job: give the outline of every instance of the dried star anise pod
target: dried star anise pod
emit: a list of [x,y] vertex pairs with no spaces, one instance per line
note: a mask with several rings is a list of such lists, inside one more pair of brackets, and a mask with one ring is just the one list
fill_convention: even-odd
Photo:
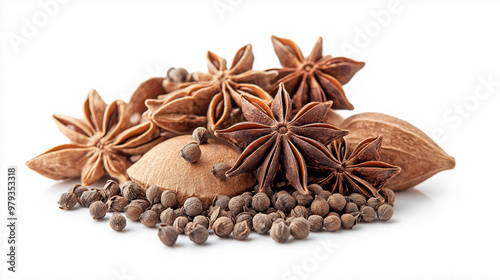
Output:
[[382,135],[375,138],[367,138],[360,143],[351,151],[344,138],[338,139],[331,144],[332,157],[329,163],[317,168],[311,168],[313,169],[326,171],[326,175],[319,179],[312,181],[317,183],[324,187],[330,187],[332,193],[339,193],[345,195],[352,193],[360,193],[368,197],[380,197],[378,192],[388,181],[399,173],[401,168],[379,161],[382,139]]
[[317,160],[324,158],[325,153],[329,153],[326,146],[335,139],[346,135],[349,131],[341,130],[329,124],[321,123],[325,117],[332,103],[331,101],[321,103],[317,102],[310,103],[305,106],[292,118],[292,106],[290,98],[282,84],[270,107],[261,100],[249,95],[242,96],[243,113],[248,122],[239,123],[227,129],[215,131],[215,135],[232,143],[237,146],[245,149],[236,162],[226,173],[228,177],[257,170],[260,191],[264,191],[271,186],[277,173],[281,169],[289,183],[302,194],[307,194],[307,166],[314,166],[323,164]]
[[293,99],[293,104],[294,110],[298,110],[306,104],[310,102],[324,102],[329,100],[333,101],[332,109],[345,109],[352,110],[353,106],[346,98],[342,85],[346,84],[358,70],[359,70],[366,64],[363,62],[359,62],[343,57],[322,56],[322,37],[319,38],[309,56],[304,58],[302,53],[298,46],[291,40],[272,36],[272,40],[275,51],[283,68],[269,70],[276,70],[280,73],[277,78],[273,80],[271,87],[267,88],[268,92],[272,94],[277,92],[280,83],[284,83],[285,87],[290,93]]
[[127,181],[126,169],[133,164],[130,157],[134,155],[141,155],[163,140],[159,130],[153,123],[148,122],[135,125],[130,119],[130,111],[124,101],[117,100],[108,105],[104,102],[96,91],[91,90],[83,106],[84,115],[83,119],[60,115],[54,115],[53,118],[61,132],[70,139],[71,143],[57,146],[25,163],[30,168],[44,176],[56,180],[81,176],[82,183],[87,186],[93,184],[105,174],[122,181]]
[[167,130],[183,133],[188,132],[197,127],[206,125],[211,131],[230,126],[232,109],[241,108],[241,95],[245,93],[258,97],[266,102],[271,103],[272,97],[262,89],[268,87],[271,80],[277,76],[277,71],[268,72],[251,70],[254,60],[251,45],[247,45],[238,50],[229,69],[227,69],[226,60],[211,52],[207,54],[208,73],[194,72],[191,77],[197,82],[181,83],[175,83],[165,80],[163,84],[166,94],[158,97],[158,99],[146,100],[148,111],[143,115],[159,126]]

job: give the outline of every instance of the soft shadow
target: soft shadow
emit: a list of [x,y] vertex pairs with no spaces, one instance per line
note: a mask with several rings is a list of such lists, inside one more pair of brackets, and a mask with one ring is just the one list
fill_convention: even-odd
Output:
[[[60,180],[55,183],[47,188],[47,191],[51,192],[55,191],[62,192],[67,191],[72,187],[77,184],[82,185],[81,180],[78,178],[71,178],[73,179]],[[88,186],[88,188],[101,188],[105,186],[106,181],[112,179],[108,176],[104,176],[91,186]]]
[[420,190],[413,188],[402,191],[395,192],[396,196],[395,207],[395,212],[399,213],[419,211],[416,209],[421,209],[425,205],[430,205],[437,204],[433,200]]

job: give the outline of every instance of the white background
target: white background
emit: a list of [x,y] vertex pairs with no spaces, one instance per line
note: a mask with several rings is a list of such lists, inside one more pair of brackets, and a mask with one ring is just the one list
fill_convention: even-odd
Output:
[[[42,6],[50,0],[28,1],[0,1],[0,180],[1,184],[0,271],[1,279],[258,279],[467,279],[500,279],[498,264],[500,257],[498,206],[500,187],[498,180],[500,80],[499,1],[396,1],[396,9],[388,9],[390,1],[273,1],[216,0],[198,1],[89,1],[82,2],[70,1],[50,7],[49,16]],[[184,236],[180,237],[176,248],[164,247],[153,230],[131,222],[124,233],[111,231],[106,221],[98,222],[91,220],[86,209],[59,210],[56,203],[60,194],[78,181],[56,182],[41,176],[25,167],[24,162],[52,147],[69,141],[57,129],[50,116],[55,113],[82,117],[81,107],[89,90],[95,88],[107,103],[119,98],[126,100],[141,82],[150,76],[162,76],[169,67],[184,67],[191,71],[206,71],[205,55],[208,49],[230,61],[237,49],[248,43],[253,44],[255,70],[279,67],[270,39],[272,34],[294,40],[307,56],[319,35],[324,39],[324,53],[365,61],[366,65],[344,88],[355,110],[340,112],[345,116],[368,111],[383,112],[408,121],[433,137],[458,162],[455,170],[441,173],[411,190],[398,193],[394,218],[386,223],[361,224],[352,231],[313,234],[305,241],[292,241],[285,245],[277,244],[269,238],[252,234],[249,241],[221,240],[211,235],[206,246],[195,246]],[[6,186],[7,166],[18,166],[18,271],[13,273],[6,271]],[[487,91],[481,79],[498,81]],[[36,30],[25,31],[28,24],[35,24]],[[391,16],[377,21],[382,14]]]

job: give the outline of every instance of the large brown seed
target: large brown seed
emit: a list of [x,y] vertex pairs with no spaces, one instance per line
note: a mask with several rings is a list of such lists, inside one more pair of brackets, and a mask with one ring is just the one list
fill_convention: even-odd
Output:
[[152,228],[158,223],[159,219],[157,213],[151,210],[147,210],[147,211],[141,214],[139,218],[140,222],[147,227]]
[[140,206],[136,205],[128,204],[124,209],[125,212],[125,216],[129,219],[133,221],[138,221],[140,216],[144,211],[143,210]]
[[126,181],[121,185],[122,195],[131,201],[132,201],[139,198],[145,198],[145,193],[143,189],[135,183],[132,181]]
[[205,243],[208,238],[209,234],[208,230],[204,227],[199,225],[196,225],[188,234],[190,240],[197,244],[201,244]]
[[323,221],[324,221],[323,217],[322,217],[318,215],[312,215],[308,217],[308,220],[310,224],[310,231],[315,232],[321,231],[321,230],[323,227]]
[[263,212],[269,207],[271,202],[269,198],[266,193],[264,193],[260,192],[260,193],[255,194],[252,199],[252,203],[251,205],[253,209],[259,212]]
[[344,196],[338,193],[333,193],[328,199],[328,203],[331,209],[331,210],[339,212],[339,211],[343,210],[346,204],[346,200]]
[[174,221],[173,226],[179,234],[183,234],[186,226],[189,222],[188,218],[184,216],[178,216]]
[[96,201],[92,203],[89,208],[89,212],[91,216],[94,220],[97,219],[101,219],[105,216],[108,209],[107,205],[101,201]]
[[75,206],[77,202],[77,198],[75,194],[71,192],[67,192],[62,194],[61,194],[58,204],[60,209],[67,210],[71,209]]
[[379,206],[377,210],[377,213],[379,220],[383,221],[387,221],[391,219],[393,215],[393,207],[388,204],[383,204]]
[[158,235],[161,242],[167,246],[171,246],[175,245],[176,242],[178,237],[178,233],[174,227],[169,225],[165,226],[163,226],[158,229]]
[[274,223],[273,224],[270,231],[270,235],[273,240],[279,243],[284,243],[289,239],[290,235],[290,230],[288,226],[286,225],[285,221],[281,220]]
[[120,214],[116,212],[115,211],[112,215],[112,216],[109,221],[109,224],[112,229],[116,231],[122,231],[126,226],[126,219]]
[[235,215],[236,215],[243,211],[243,206],[245,206],[245,200],[240,196],[235,196],[230,199],[228,205],[229,210]]
[[161,223],[168,225],[173,225],[174,222],[177,217],[177,216],[172,208],[166,208],[160,215],[160,219]]
[[293,219],[290,225],[290,231],[292,236],[296,239],[302,239],[306,238],[309,234],[310,230],[310,225],[308,221],[303,217],[299,217]]
[[349,143],[358,143],[365,139],[374,135],[384,134],[384,140],[381,148],[380,161],[397,166],[401,167],[401,172],[384,186],[393,190],[401,190],[413,187],[441,171],[455,168],[455,159],[450,156],[435,143],[432,139],[419,129],[407,122],[397,118],[388,115],[377,113],[360,113],[352,116],[348,118],[341,124],[341,128],[351,131],[346,137]]
[[254,230],[259,234],[263,234],[267,233],[270,229],[272,225],[272,219],[270,215],[268,215],[261,213],[257,213],[253,218],[252,222]]
[[327,215],[329,212],[330,207],[327,201],[322,197],[320,197],[319,194],[311,204],[311,210],[313,214],[318,215],[323,217]]
[[[341,218],[340,218],[336,215],[329,215],[323,220],[323,224],[326,230],[332,232],[338,231],[340,229],[341,225]],[[349,216],[350,216],[352,217],[353,216],[349,214]]]
[[231,219],[230,219],[226,217],[220,217],[214,222],[213,226],[213,230],[216,235],[220,237],[226,237],[230,235],[233,229],[234,225]]
[[154,185],[151,185],[146,191],[146,197],[148,200],[152,205],[160,202],[161,200],[162,191],[161,190],[158,186]]
[[200,214],[203,210],[203,206],[201,201],[196,197],[189,197],[184,203],[184,212],[189,216],[193,217]]
[[341,217],[341,223],[343,228],[348,229],[352,229],[356,223],[356,219],[353,215],[349,214],[343,214]]
[[246,240],[250,234],[251,230],[251,229],[246,221],[242,221],[235,224],[233,230],[233,237],[238,240]]
[[162,192],[160,200],[161,200],[161,204],[166,208],[174,208],[177,202],[175,193],[172,191],[167,190]]
[[189,162],[194,163],[200,159],[201,155],[201,150],[198,144],[194,142],[186,145],[182,150],[181,155],[185,160]]

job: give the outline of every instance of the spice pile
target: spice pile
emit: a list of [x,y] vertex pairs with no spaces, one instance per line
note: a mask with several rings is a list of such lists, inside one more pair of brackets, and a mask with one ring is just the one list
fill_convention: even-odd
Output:
[[[276,242],[285,242],[291,235],[297,239],[306,238],[310,231],[348,229],[360,222],[370,222],[377,217],[384,222],[392,217],[395,197],[392,190],[402,190],[413,187],[441,171],[454,168],[455,160],[444,151],[427,135],[409,123],[391,116],[375,113],[356,114],[344,120],[335,110],[355,108],[348,100],[342,87],[363,67],[364,63],[341,57],[324,56],[322,38],[317,41],[309,56],[305,57],[292,40],[272,36],[273,46],[282,67],[262,71],[252,69],[254,58],[250,44],[238,50],[229,68],[225,59],[211,52],[207,53],[208,72],[189,72],[182,68],[170,68],[165,77],[152,78],[142,83],[132,95],[128,103],[118,100],[107,105],[95,90],[91,91],[83,104],[83,119],[59,115],[53,117],[60,131],[69,138],[70,143],[54,147],[27,162],[27,166],[44,176],[57,180],[80,177],[83,186],[77,185],[60,197],[60,209],[70,209],[78,203],[88,208],[93,219],[100,219],[111,211],[110,226],[119,231],[127,225],[121,211],[131,221],[139,221],[148,227],[155,227],[161,221],[158,235],[165,245],[174,245],[178,234],[185,233],[194,243],[205,243],[211,229],[215,235],[245,240],[252,230],[260,234],[268,233]],[[119,182],[110,180],[103,188],[87,188],[104,176],[108,176]]]
[[247,192],[231,198],[224,195],[217,195],[208,210],[204,210],[201,201],[195,197],[188,198],[183,205],[178,205],[175,193],[171,191],[162,191],[156,186],[149,187],[146,192],[131,180],[120,185],[110,179],[102,189],[89,189],[83,186],[76,185],[67,192],[62,194],[58,203],[61,209],[71,210],[77,203],[84,207],[88,207],[90,215],[93,219],[103,219],[109,211],[112,215],[108,223],[113,230],[120,231],[126,227],[126,220],[121,211],[130,221],[141,222],[145,227],[154,228],[159,222],[158,237],[166,246],[174,246],[179,234],[185,234],[193,242],[199,244],[205,243],[209,236],[210,229],[217,237],[229,237],[232,233],[233,239],[246,240],[252,230],[261,235],[269,233],[273,240],[282,244],[292,236],[296,239],[305,239],[311,232],[325,231],[335,232],[341,228],[351,229],[359,222],[371,222],[377,218],[382,221],[388,221],[393,215],[395,196],[392,190],[384,188],[380,190],[381,197],[367,199],[359,193],[353,193],[347,196],[336,193],[332,194],[316,184],[312,184],[307,187],[310,194],[304,195],[293,189],[277,191],[259,192],[257,188],[252,192]]

